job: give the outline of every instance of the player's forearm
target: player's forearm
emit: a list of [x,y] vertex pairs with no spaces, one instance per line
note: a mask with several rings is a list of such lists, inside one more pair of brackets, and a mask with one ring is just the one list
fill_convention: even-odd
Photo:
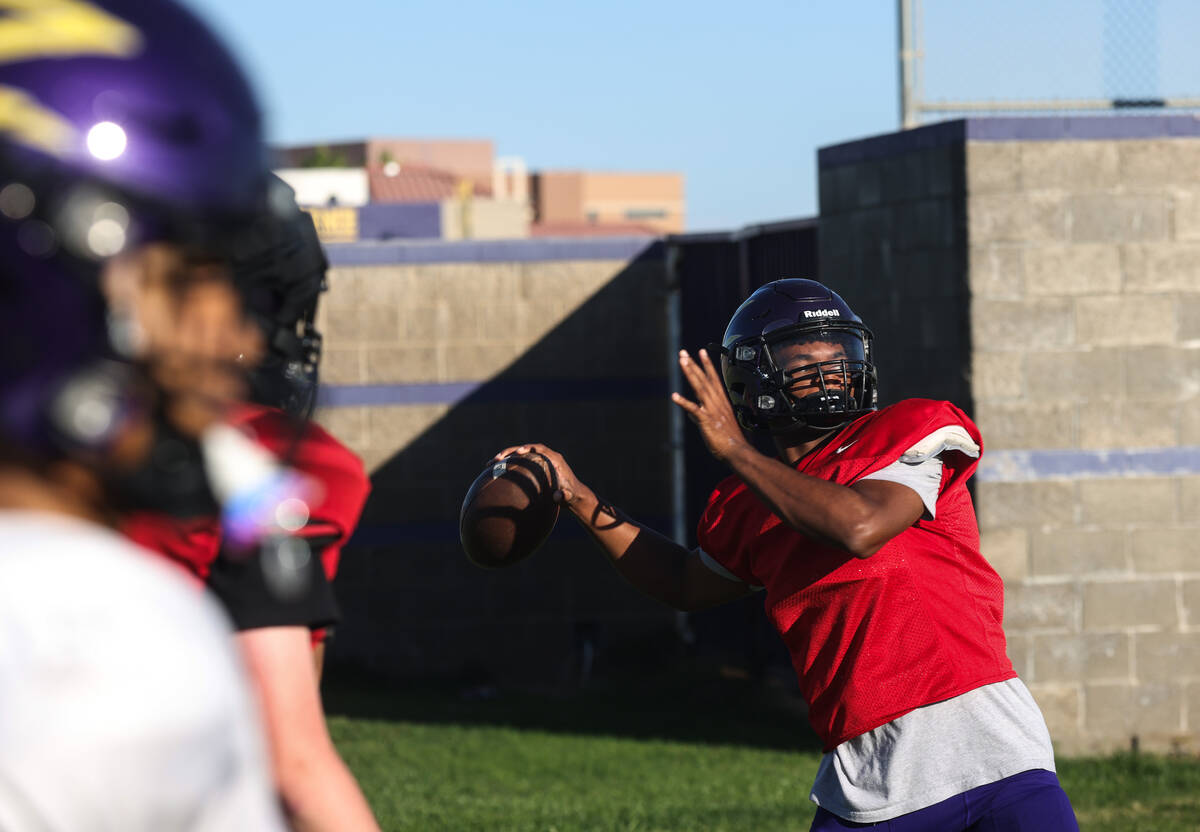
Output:
[[288,761],[281,761],[279,775],[279,789],[293,829],[297,832],[379,832],[379,826],[356,781],[334,749],[330,747],[305,759],[298,758]]
[[304,832],[378,832],[378,827],[357,783],[337,752],[327,729],[312,663],[310,635],[306,626],[282,626],[252,629],[241,632],[236,638],[260,704],[277,788],[295,829]]
[[735,472],[785,524],[811,538],[829,544],[860,557],[870,556],[879,544],[872,504],[852,488],[801,473],[785,463],[762,454],[748,445],[725,458]]
[[647,527],[630,520],[614,507],[599,499],[589,490],[572,501],[569,507],[571,512],[605,553],[618,572],[630,583],[646,594],[676,609],[686,609],[685,586],[685,563],[690,554],[686,549]]

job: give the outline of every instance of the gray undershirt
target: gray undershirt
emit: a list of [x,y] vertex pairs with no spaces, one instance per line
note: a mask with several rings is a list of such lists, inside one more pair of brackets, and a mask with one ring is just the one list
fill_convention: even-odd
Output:
[[955,795],[1030,769],[1056,770],[1049,733],[1041,713],[1031,694],[1019,677],[974,689],[954,698],[919,708],[875,729],[843,743],[823,756],[809,798],[829,812],[852,822],[867,823],[883,821],[933,805]]

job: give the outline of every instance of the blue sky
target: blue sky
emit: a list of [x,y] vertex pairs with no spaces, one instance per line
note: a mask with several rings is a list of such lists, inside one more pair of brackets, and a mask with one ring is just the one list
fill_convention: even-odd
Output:
[[[185,0],[229,38],[253,75],[266,106],[270,136],[278,143],[379,136],[491,138],[499,155],[521,155],[532,168],[681,171],[686,175],[689,231],[732,229],[749,223],[813,215],[816,211],[816,148],[898,128],[895,0],[638,0],[507,0],[287,0]],[[1069,87],[1069,95],[1099,94],[1105,75],[1100,45],[1106,3],[1159,7],[1159,27],[1180,42],[1180,52],[1194,53],[1200,4],[1183,0],[1014,0],[1002,3],[925,0],[926,90],[931,96],[1037,94],[1052,84]],[[1181,67],[1166,54],[1154,66],[1155,83],[1198,77],[1194,58]],[[1039,48],[1059,63],[1042,64],[1023,53]]]

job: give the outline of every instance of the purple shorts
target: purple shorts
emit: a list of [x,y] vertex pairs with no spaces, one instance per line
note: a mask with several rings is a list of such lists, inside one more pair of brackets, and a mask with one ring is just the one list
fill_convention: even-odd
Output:
[[1072,807],[1055,774],[1045,769],[1033,769],[967,791],[925,808],[877,823],[857,823],[845,820],[819,807],[809,832],[836,832],[840,830],[876,829],[891,832],[1078,832],[1079,828]]

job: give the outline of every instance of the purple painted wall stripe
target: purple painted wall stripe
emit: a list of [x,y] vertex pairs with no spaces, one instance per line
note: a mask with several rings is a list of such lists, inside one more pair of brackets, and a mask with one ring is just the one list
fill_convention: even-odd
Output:
[[454,262],[537,262],[567,260],[630,260],[636,257],[662,257],[662,246],[657,237],[634,236],[629,237],[577,238],[535,238],[523,239],[444,241],[399,240],[325,244],[325,251],[332,266],[339,266],[445,263]]
[[986,141],[990,142],[1143,139],[1200,137],[1200,119],[1192,115],[1140,116],[1014,117],[969,118],[946,121],[907,130],[859,139],[818,149],[818,167],[824,169],[949,145],[966,141]]
[[668,395],[667,379],[660,377],[611,377],[601,378],[492,379],[488,381],[444,383],[360,385],[322,385],[319,406],[329,408],[359,406],[436,404],[458,404],[469,398],[472,403],[500,403],[505,402],[625,400],[664,398]]
[[1084,479],[1130,477],[1160,477],[1200,475],[1200,446],[1180,446],[1168,448],[1099,450],[1093,451],[1067,449],[985,451],[975,477],[984,482],[1027,482],[1062,479]]

